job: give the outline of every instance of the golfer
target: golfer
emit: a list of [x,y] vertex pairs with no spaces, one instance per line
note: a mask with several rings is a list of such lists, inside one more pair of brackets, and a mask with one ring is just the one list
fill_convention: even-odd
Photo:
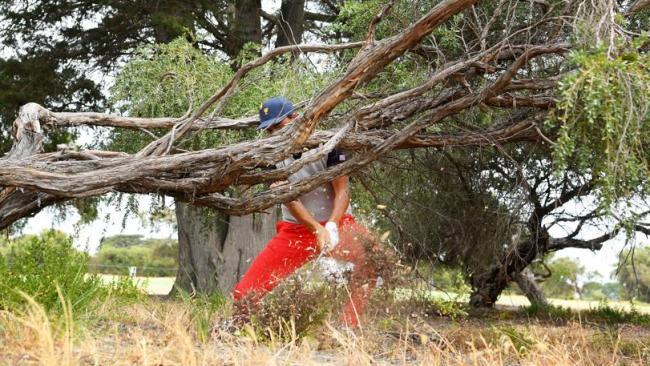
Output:
[[[376,280],[375,271],[367,256],[367,243],[375,242],[364,227],[356,223],[350,209],[349,180],[348,176],[341,176],[316,188],[292,201],[282,205],[282,220],[275,225],[277,233],[255,259],[248,270],[234,289],[235,311],[234,321],[241,324],[249,319],[251,308],[250,304],[256,304],[279,283],[309,261],[318,257],[320,253],[338,260],[352,263],[353,267],[349,282],[349,299],[340,316],[340,322],[350,327],[356,327]],[[273,97],[264,102],[259,110],[260,122],[258,129],[274,134],[297,118],[292,102],[282,97]],[[293,184],[346,160],[345,152],[334,149],[327,156],[305,165],[298,171],[288,177],[288,182],[276,182],[272,186],[283,184]],[[316,152],[311,150],[288,158],[276,165],[279,169]]]

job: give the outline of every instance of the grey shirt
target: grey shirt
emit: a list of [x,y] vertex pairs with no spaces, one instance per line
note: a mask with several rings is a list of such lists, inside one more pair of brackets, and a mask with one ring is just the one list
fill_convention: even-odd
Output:
[[[317,221],[321,222],[329,219],[332,213],[335,194],[332,183],[328,182],[304,194],[298,198],[299,200]],[[325,156],[313,162],[307,164],[293,174],[288,177],[289,184],[295,183],[327,169],[327,167],[335,165],[343,162],[347,159],[345,152],[335,149]],[[285,167],[301,157],[306,157],[314,154],[317,150],[312,150],[302,153],[301,156],[290,157],[275,165],[279,168]],[[297,219],[291,214],[286,206],[282,205],[283,220],[291,222],[298,223]],[[351,213],[350,204],[345,213]]]

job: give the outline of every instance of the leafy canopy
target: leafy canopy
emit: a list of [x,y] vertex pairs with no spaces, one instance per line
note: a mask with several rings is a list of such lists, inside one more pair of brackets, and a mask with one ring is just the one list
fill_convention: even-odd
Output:
[[580,170],[590,172],[601,189],[602,207],[608,209],[620,198],[627,198],[647,194],[650,187],[647,177],[650,172],[648,165],[649,152],[645,148],[650,135],[650,55],[638,51],[638,46],[648,38],[640,38],[614,57],[609,56],[605,47],[575,51],[569,59],[576,67],[575,71],[565,76],[559,83],[559,100],[556,111],[550,116],[550,122],[559,128],[557,143],[554,147],[554,156],[557,169],[562,171],[575,162]]
[[[184,38],[179,38],[167,44],[145,45],[139,48],[135,55],[118,74],[110,102],[118,110],[129,115],[144,117],[183,116],[190,108],[195,109],[213,94],[229,82],[234,74],[229,64],[213,56],[204,54]],[[233,118],[257,114],[260,104],[266,99],[275,95],[283,95],[295,103],[311,98],[329,82],[337,70],[316,70],[308,60],[299,59],[292,63],[283,58],[252,71],[240,83],[236,91],[224,107],[220,116]],[[186,147],[194,149],[213,147],[252,137],[257,133],[251,130],[244,132],[231,131],[203,132],[195,136]],[[136,151],[152,140],[150,136],[135,131],[114,131],[109,148]],[[242,57],[244,62],[255,55],[255,46],[250,44]],[[210,116],[213,110],[208,110],[205,116]]]

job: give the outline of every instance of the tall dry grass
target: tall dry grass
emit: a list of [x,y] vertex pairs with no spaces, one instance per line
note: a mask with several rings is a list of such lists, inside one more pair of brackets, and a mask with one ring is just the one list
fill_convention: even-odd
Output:
[[[650,360],[650,329],[632,325],[611,326],[571,322],[561,325],[517,318],[506,320],[426,318],[416,313],[391,317],[378,315],[365,319],[362,328],[351,332],[335,324],[331,315],[321,327],[308,334],[290,334],[291,326],[283,328],[285,333],[281,336],[260,337],[259,329],[246,328],[237,335],[226,335],[219,339],[201,338],[202,328],[194,306],[184,301],[153,300],[127,305],[105,303],[98,311],[93,322],[76,322],[68,308],[60,316],[50,316],[36,303],[30,300],[24,311],[13,313],[0,311],[0,364],[15,365],[225,365],[318,365],[322,364],[343,365],[400,364],[437,365],[647,365]],[[224,312],[214,312],[209,320],[214,324],[224,316]]]

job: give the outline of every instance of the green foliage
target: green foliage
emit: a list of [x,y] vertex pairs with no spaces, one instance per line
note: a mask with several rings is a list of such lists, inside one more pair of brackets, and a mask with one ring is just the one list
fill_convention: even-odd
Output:
[[97,275],[86,275],[88,260],[87,255],[74,249],[71,238],[60,232],[52,230],[38,235],[27,235],[13,241],[3,255],[0,255],[0,309],[14,310],[21,307],[25,302],[24,293],[48,310],[57,312],[62,310],[57,287],[60,288],[63,298],[71,304],[74,313],[87,311],[111,295],[120,298],[131,298],[138,297],[140,293],[130,280],[121,280],[111,285],[104,285]]
[[549,318],[553,320],[564,320],[566,321],[575,320],[586,321],[584,320],[603,322],[609,324],[625,324],[627,323],[645,325],[650,325],[650,315],[641,313],[633,306],[629,311],[612,307],[605,299],[595,308],[584,310],[572,310],[566,307],[551,305],[544,307],[534,304],[530,306],[522,308],[522,312],[528,316],[532,316]]
[[414,290],[409,296],[406,301],[410,307],[418,309],[428,316],[428,315],[439,316],[446,316],[454,319],[466,317],[468,314],[464,308],[464,304],[462,302],[458,301],[461,295],[456,295],[456,298],[449,300],[441,300],[435,296],[435,294],[427,290]]
[[107,237],[103,237],[100,241],[98,249],[100,250],[104,246],[109,246],[119,248],[125,248],[140,245],[142,244],[142,235],[137,234],[133,235],[118,235]]
[[[423,43],[427,45],[436,44],[440,53],[431,56],[436,62],[424,62],[422,57],[408,53],[400,57],[397,61],[386,66],[385,70],[363,88],[363,92],[368,94],[375,93],[382,94],[395,92],[414,87],[423,83],[433,70],[437,62],[445,62],[444,57],[460,53],[461,45],[459,37],[461,16],[455,16],[451,20],[440,26]],[[328,33],[343,36],[353,41],[365,40],[368,30],[368,26],[373,17],[380,12],[386,1],[375,0],[367,1],[351,0],[343,3],[335,22],[325,28]],[[375,39],[382,39],[398,33],[402,31],[427,12],[435,5],[437,1],[425,0],[408,1],[403,0],[396,2],[383,20],[378,24],[375,34]],[[344,64],[350,61],[357,53],[356,49],[345,52],[341,62]]]
[[630,311],[626,311],[614,308],[606,301],[602,301],[596,309],[588,310],[588,315],[604,321],[610,324],[620,324],[629,323],[650,325],[650,315],[641,313],[633,307]]
[[186,111],[190,106],[196,108],[205,98],[206,90],[213,90],[222,85],[233,75],[228,65],[214,58],[205,55],[184,39],[180,38],[170,43],[156,46],[145,45],[138,48],[134,56],[121,70],[112,91],[111,104],[115,105],[119,102],[119,110],[128,111],[131,115],[156,117],[177,115]]
[[614,282],[602,283],[594,281],[590,281],[583,284],[582,289],[582,298],[590,300],[611,300],[616,301],[620,300],[624,298],[624,289],[618,282]]
[[23,302],[20,291],[30,295],[47,309],[57,307],[59,299],[54,284],[59,286],[65,298],[73,301],[73,307],[84,307],[90,302],[100,289],[98,277],[85,278],[86,255],[75,250],[70,239],[65,234],[54,231],[49,231],[37,236],[31,235],[20,238],[11,247],[5,259],[0,280],[1,302],[0,307],[5,309],[12,308]]
[[138,267],[138,276],[173,276],[178,266],[177,260],[178,246],[177,241],[164,239],[143,239],[141,235],[120,235],[111,237],[104,238],[97,253],[91,260],[91,268],[98,272],[104,273],[128,275],[128,267],[133,266]]
[[[337,18],[333,24],[325,29],[331,33],[340,34],[355,40],[363,40],[367,37],[368,27],[372,19],[380,12],[386,1],[378,0],[365,1],[357,0],[348,0],[343,3]],[[375,34],[376,39],[382,39],[393,35],[406,28],[433,8],[438,2],[431,0],[401,0],[396,2],[382,21],[378,24]],[[436,28],[431,37],[424,41],[425,44],[433,43],[433,39],[440,48],[442,52],[450,56],[455,51],[461,51],[461,42],[458,36],[461,26],[462,15],[454,17],[448,22]]]
[[470,292],[471,288],[467,285],[465,275],[459,266],[449,266],[439,263],[422,262],[418,264],[417,270],[420,275],[420,277],[428,279],[435,289],[439,291],[450,292],[460,296]]
[[455,267],[449,267],[441,265],[435,265],[430,277],[433,283],[439,288],[446,291],[452,291],[458,294],[462,294],[469,293],[470,289],[465,280],[465,276],[463,273],[461,268]]
[[548,297],[571,299],[581,294],[581,288],[578,280],[580,276],[585,275],[585,268],[572,259],[565,257],[553,259],[546,264],[551,272],[551,277],[544,280],[541,285],[543,291]]
[[550,123],[560,128],[554,150],[555,165],[558,171],[574,167],[591,173],[600,188],[599,192],[602,197],[602,207],[608,209],[620,198],[628,198],[648,191],[648,154],[645,150],[650,134],[650,106],[648,102],[650,98],[650,54],[638,52],[636,48],[644,40],[640,39],[613,57],[603,48],[592,50],[580,50],[572,53],[569,60],[578,68],[564,77],[559,84],[559,100],[556,111],[550,117]]
[[566,307],[551,305],[545,306],[535,303],[528,306],[522,308],[522,312],[527,316],[543,316],[548,317],[552,319],[569,319],[574,315],[570,308]]
[[621,252],[619,259],[617,277],[618,281],[623,288],[627,297],[631,299],[637,299],[646,302],[650,302],[650,246],[646,246],[639,248],[635,248],[633,253],[628,249]]
[[151,247],[155,246],[159,244],[164,244],[173,245],[173,240],[144,238],[143,235],[137,234],[132,235],[117,235],[101,238],[99,248],[100,250],[103,246],[121,248],[125,248],[137,246],[142,246]]
[[581,299],[592,300],[620,300],[623,296],[623,289],[617,282],[602,283],[596,280],[600,275],[596,272],[587,272],[585,268],[573,259],[566,257],[555,258],[550,255],[546,257],[546,266],[542,267],[539,263],[534,262],[530,268],[536,273],[546,273],[550,271],[551,276],[543,280],[540,285],[545,295],[552,298],[572,299],[577,297]]
[[[191,108],[195,109],[212,95],[226,85],[234,74],[229,64],[209,55],[204,54],[185,39],[180,38],[168,44],[140,47],[134,56],[119,73],[112,91],[111,104],[116,108],[131,115],[145,117],[181,116]],[[226,104],[220,116],[233,118],[257,114],[259,106],[264,100],[274,95],[282,95],[296,102],[310,98],[331,79],[331,74],[315,72],[307,63],[299,61],[289,63],[284,59],[254,70],[241,80],[236,92]],[[208,148],[227,144],[256,136],[255,132],[221,131],[223,132],[204,132],[187,141],[185,147],[191,149]],[[114,132],[109,141],[110,148],[136,151],[151,141],[151,137],[139,132],[129,131]],[[208,117],[214,111],[210,109],[205,113]]]

